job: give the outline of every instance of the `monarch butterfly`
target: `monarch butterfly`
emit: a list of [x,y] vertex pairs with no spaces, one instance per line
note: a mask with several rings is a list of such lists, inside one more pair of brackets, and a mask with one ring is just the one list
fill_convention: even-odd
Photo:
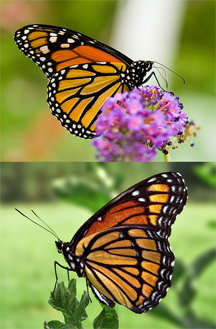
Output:
[[14,38],[18,47],[24,54],[35,62],[43,71],[49,80],[47,88],[47,101],[52,113],[70,133],[86,139],[96,137],[95,121],[101,112],[100,110],[106,99],[116,93],[132,90],[133,88],[138,87],[147,81],[154,72],[146,77],[147,72],[151,70],[154,62],[150,61],[133,61],[118,51],[104,44],[78,32],[64,28],[46,25],[28,25],[15,32]]
[[98,299],[108,307],[112,307],[117,303],[125,306],[136,313],[144,313],[157,306],[161,299],[165,297],[170,286],[175,258],[171,250],[168,240],[171,232],[171,228],[178,214],[182,211],[187,199],[187,188],[181,174],[173,172],[169,172],[156,175],[138,183],[120,194],[99,210],[87,221],[78,230],[70,242],[66,243],[59,239],[55,233],[47,230],[57,238],[56,245],[58,252],[62,253],[69,267],[64,267],[56,262],[54,263],[70,271],[75,271],[79,277],[86,277],[93,292]]

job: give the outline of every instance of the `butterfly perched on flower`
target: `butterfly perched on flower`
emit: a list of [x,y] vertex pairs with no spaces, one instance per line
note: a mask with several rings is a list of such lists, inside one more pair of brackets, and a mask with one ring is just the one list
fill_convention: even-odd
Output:
[[120,194],[99,210],[87,221],[81,227],[76,233],[70,242],[62,242],[54,232],[50,231],[58,240],[56,244],[58,252],[62,253],[69,267],[62,266],[58,262],[54,262],[69,271],[75,271],[79,277],[85,277],[93,292],[98,299],[108,307],[112,307],[117,303],[125,306],[136,313],[144,313],[157,306],[161,299],[165,297],[167,292],[171,285],[175,257],[172,251],[168,240],[171,233],[171,227],[175,221],[176,217],[184,208],[187,198],[187,189],[181,174],[174,172],[158,174],[136,184]]
[[119,92],[128,91],[145,83],[154,72],[146,77],[147,72],[151,70],[153,65],[153,61],[133,61],[118,51],[104,44],[78,32],[64,28],[46,25],[34,25],[25,26],[14,33],[14,39],[17,45],[22,52],[36,63],[43,71],[49,80],[47,88],[47,101],[52,113],[70,133],[86,139],[96,137],[95,121],[101,112],[100,110],[106,99]]

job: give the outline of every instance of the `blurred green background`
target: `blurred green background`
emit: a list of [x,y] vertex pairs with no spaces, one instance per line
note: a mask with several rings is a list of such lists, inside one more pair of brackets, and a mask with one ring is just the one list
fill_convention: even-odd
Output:
[[[95,152],[90,141],[83,140],[69,134],[50,113],[46,100],[46,88],[47,80],[39,68],[19,51],[13,40],[13,35],[16,30],[25,25],[35,23],[43,23],[70,28],[81,32],[108,44],[112,45],[111,37],[115,32],[112,27],[120,4],[124,10],[125,1],[112,1],[108,0],[98,1],[41,1],[1,1],[1,90],[2,94],[1,107],[1,161],[95,161]],[[181,79],[170,72],[168,72],[170,82],[169,87],[179,96],[190,119],[194,120],[197,126],[202,126],[197,137],[192,139],[196,144],[192,149],[188,142],[171,151],[171,159],[175,161],[213,161],[215,153],[214,137],[215,131],[215,12],[215,1],[204,0],[202,1],[185,1],[184,12],[182,26],[177,42],[177,51],[171,69],[182,75],[186,80],[186,85],[183,84]],[[145,35],[151,32],[151,25],[148,31],[139,31],[136,37],[140,38],[140,42],[145,42]],[[175,10],[171,1],[166,1],[167,10]],[[169,38],[169,34],[161,36],[158,30],[158,38]],[[148,14],[152,16],[152,24],[154,24],[154,11]],[[163,160],[162,155],[158,155],[157,160]],[[158,0],[154,0],[156,10]],[[152,46],[148,43],[146,49]],[[158,60],[156,54],[153,60]],[[163,17],[161,17],[161,24],[163,24]],[[128,17],[128,25],[130,22],[130,17]],[[162,63],[168,66],[170,63]],[[137,60],[141,58],[133,58]]]
[[[70,241],[77,230],[91,215],[108,201],[119,193],[136,183],[152,175],[165,171],[179,171],[185,179],[189,196],[186,206],[175,222],[170,239],[171,246],[176,258],[172,287],[160,305],[146,314],[138,315],[122,306],[117,305],[116,310],[119,316],[119,328],[123,329],[162,328],[215,328],[215,231],[216,227],[215,208],[215,195],[216,169],[214,163],[177,163],[153,163],[103,163],[1,163],[1,324],[1,328],[6,329],[42,328],[44,322],[56,319],[63,320],[62,316],[47,303],[55,281],[53,262],[57,260],[60,264],[65,265],[62,255],[58,254],[54,243],[55,239],[52,235],[33,224],[14,210],[15,207],[34,220],[38,220],[31,212],[31,208],[54,230],[63,241]],[[92,303],[87,308],[88,318],[83,324],[85,329],[92,328],[93,319],[101,312],[101,307],[91,292]],[[86,288],[85,278],[78,278],[76,274],[71,271],[70,278],[77,278],[78,299]],[[59,281],[67,281],[67,272],[59,267],[58,272]]]

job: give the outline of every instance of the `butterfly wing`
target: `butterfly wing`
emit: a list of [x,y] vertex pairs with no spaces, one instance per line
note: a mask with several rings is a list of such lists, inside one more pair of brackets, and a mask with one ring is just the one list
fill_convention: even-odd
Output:
[[71,269],[77,272],[78,276],[86,276],[94,293],[99,300],[108,306],[114,306],[115,302],[125,306],[137,313],[146,312],[157,305],[161,298],[165,297],[167,291],[171,285],[171,280],[175,258],[172,252],[168,241],[171,231],[171,227],[177,216],[182,210],[186,202],[187,196],[187,189],[180,173],[168,172],[153,176],[131,187],[112,200],[88,220],[77,232],[70,243],[56,242],[58,250],[62,252]]
[[14,39],[18,47],[23,53],[37,64],[43,71],[46,76],[50,79],[54,73],[74,65],[101,62],[108,62],[123,63],[131,66],[132,60],[123,54],[111,47],[76,31],[59,27],[47,25],[37,25],[35,24],[26,26],[16,31],[14,35]]
[[107,98],[118,92],[129,90],[128,86],[124,83],[123,78],[128,67],[133,61],[113,48],[75,31],[59,27],[44,25],[30,25],[24,27],[16,32],[14,36],[15,41],[20,50],[40,67],[49,80],[48,87],[48,95],[47,100],[53,114],[69,132],[83,138],[91,138],[96,135],[94,123],[96,120],[101,107]]
[[112,227],[124,225],[143,225],[151,227],[154,227],[163,238],[168,238],[171,232],[171,228],[178,214],[182,211],[187,199],[187,189],[183,178],[180,173],[174,172],[166,172],[151,177],[131,187],[116,197],[98,211],[77,231],[70,243],[72,250],[80,240],[85,237]]
[[122,92],[129,90],[126,84],[121,82],[120,73],[126,70],[126,65],[117,63],[113,64],[104,62],[95,64],[90,63],[83,65],[70,66],[69,68],[63,69],[53,75],[48,85],[48,96],[47,101],[52,112],[52,113],[70,133],[83,138],[93,138],[96,134],[95,121],[101,112],[100,110],[107,98],[113,96],[115,93]]
[[166,296],[167,291],[171,285],[171,280],[175,258],[170,248],[168,240],[162,238],[155,229],[138,225],[127,225],[125,226],[115,227],[85,238],[79,242],[76,248],[76,256],[82,256],[85,261],[85,272],[94,293],[101,302],[108,306],[112,306],[116,303],[122,304],[136,313],[141,313],[146,312],[158,305],[159,301]]

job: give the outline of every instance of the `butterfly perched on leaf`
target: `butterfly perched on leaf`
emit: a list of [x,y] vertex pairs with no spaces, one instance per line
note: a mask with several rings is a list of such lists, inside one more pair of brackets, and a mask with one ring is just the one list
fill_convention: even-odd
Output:
[[50,231],[58,240],[56,243],[57,251],[63,255],[69,267],[65,267],[56,262],[54,262],[69,271],[75,271],[79,277],[85,277],[93,292],[98,299],[108,307],[112,307],[117,303],[125,306],[136,313],[144,313],[157,306],[161,299],[165,297],[167,292],[171,285],[175,257],[172,251],[168,240],[171,233],[171,228],[177,216],[184,208],[187,198],[187,189],[181,174],[173,172],[169,172],[156,175],[138,183],[120,194],[99,210],[87,221],[78,230],[70,242],[62,242],[55,233]]
[[151,70],[153,65],[153,61],[133,61],[118,51],[104,44],[78,32],[64,28],[46,25],[28,25],[15,32],[14,39],[17,45],[22,52],[36,63],[43,71],[49,80],[47,88],[47,101],[52,113],[70,133],[86,139],[96,137],[95,121],[101,112],[101,108],[107,98],[119,92],[128,91],[145,83],[154,72],[146,77],[147,72]]

